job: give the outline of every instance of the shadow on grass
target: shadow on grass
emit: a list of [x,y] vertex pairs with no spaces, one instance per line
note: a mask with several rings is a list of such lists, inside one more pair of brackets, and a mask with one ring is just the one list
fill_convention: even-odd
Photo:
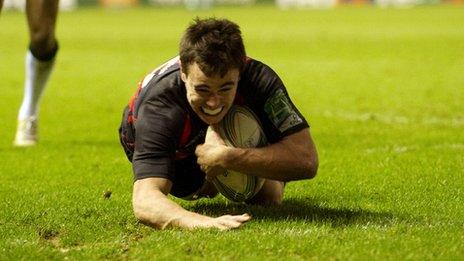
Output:
[[189,207],[189,210],[212,216],[218,216],[226,214],[238,214],[249,213],[256,219],[279,221],[279,220],[292,221],[300,221],[323,224],[340,227],[345,226],[368,225],[389,226],[400,218],[389,213],[381,212],[374,212],[362,209],[334,208],[316,205],[311,199],[306,200],[298,199],[289,199],[284,201],[282,205],[269,207],[258,206],[234,203],[212,202],[203,201]]

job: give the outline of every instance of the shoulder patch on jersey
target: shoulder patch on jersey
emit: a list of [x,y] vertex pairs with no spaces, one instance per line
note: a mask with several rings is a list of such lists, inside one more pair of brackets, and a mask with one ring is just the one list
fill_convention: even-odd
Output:
[[176,56],[167,62],[156,69],[155,70],[156,74],[160,75],[167,71],[170,67],[178,63],[180,60],[179,56]]
[[267,114],[269,118],[276,128],[278,128],[280,132],[284,132],[289,129],[303,122],[303,119],[297,114],[292,105],[288,97],[282,89],[278,89],[265,103],[264,109]]
[[172,66],[178,63],[179,63],[179,56],[176,56],[167,62],[153,70],[152,72],[145,76],[142,82],[141,88],[144,88],[150,81],[154,76],[163,74],[164,73]]

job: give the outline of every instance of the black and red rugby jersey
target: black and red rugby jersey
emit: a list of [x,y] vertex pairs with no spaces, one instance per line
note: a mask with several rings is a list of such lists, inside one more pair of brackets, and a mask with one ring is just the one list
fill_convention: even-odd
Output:
[[[175,161],[189,157],[196,157],[194,153],[196,146],[203,143],[208,126],[194,113],[187,100],[184,82],[181,80],[179,59],[176,57],[150,73],[140,84],[136,93],[125,110],[120,130],[121,141],[128,157],[132,161],[135,180],[150,177],[162,177],[173,180],[175,173]],[[241,72],[234,104],[246,105],[256,114],[260,121],[267,140],[271,143],[277,142],[286,136],[308,127],[308,123],[291,101],[284,85],[276,73],[268,66],[256,60],[248,58],[245,68]]]

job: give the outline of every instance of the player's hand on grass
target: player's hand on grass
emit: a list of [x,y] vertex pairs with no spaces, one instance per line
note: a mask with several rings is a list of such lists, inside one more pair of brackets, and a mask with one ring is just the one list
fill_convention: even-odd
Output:
[[208,228],[216,228],[222,230],[228,230],[238,228],[242,226],[243,224],[251,219],[251,216],[247,214],[243,214],[241,215],[224,215],[219,217],[213,218],[212,219],[212,220],[205,224],[207,229]]

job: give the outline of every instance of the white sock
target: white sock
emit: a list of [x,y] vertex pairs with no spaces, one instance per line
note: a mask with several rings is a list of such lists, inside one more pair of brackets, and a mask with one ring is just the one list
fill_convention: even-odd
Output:
[[19,120],[23,120],[30,117],[37,117],[39,108],[39,102],[53,68],[55,59],[48,61],[41,61],[34,57],[32,53],[28,50],[26,55],[25,64],[25,75],[24,94],[22,104],[19,111],[18,118]]

